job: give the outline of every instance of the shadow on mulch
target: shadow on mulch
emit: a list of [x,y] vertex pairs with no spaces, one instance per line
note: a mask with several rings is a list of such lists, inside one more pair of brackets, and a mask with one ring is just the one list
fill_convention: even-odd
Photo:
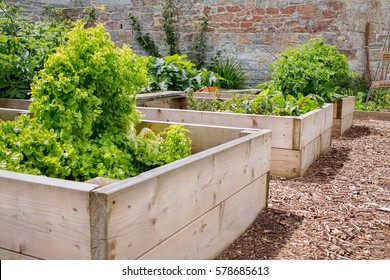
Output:
[[369,127],[364,125],[353,125],[351,128],[346,131],[342,137],[342,138],[351,140],[360,138],[368,136],[374,133],[378,133],[376,131]]
[[328,151],[317,160],[307,171],[301,179],[302,181],[310,183],[329,183],[333,179],[334,179],[344,165],[346,161],[348,161],[351,150],[350,148],[340,147],[331,147]]
[[294,231],[298,229],[302,223],[304,218],[295,214],[272,208],[266,208],[257,216],[256,220],[248,230],[228,248],[223,252],[217,256],[216,260],[225,260],[230,259],[247,260],[251,259],[262,260],[275,259],[278,253],[285,245]]

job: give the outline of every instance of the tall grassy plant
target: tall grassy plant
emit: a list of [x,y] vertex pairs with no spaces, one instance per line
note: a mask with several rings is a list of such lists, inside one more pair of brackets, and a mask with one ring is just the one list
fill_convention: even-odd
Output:
[[220,77],[219,83],[221,88],[228,89],[239,89],[244,88],[245,82],[247,77],[245,73],[241,68],[241,66],[239,62],[232,58],[228,57],[224,62],[218,60],[212,65],[211,70],[215,73]]

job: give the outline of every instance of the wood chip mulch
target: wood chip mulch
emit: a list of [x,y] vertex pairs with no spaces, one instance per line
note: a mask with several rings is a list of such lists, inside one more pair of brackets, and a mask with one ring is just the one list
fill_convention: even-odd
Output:
[[269,207],[263,210],[249,229],[236,241],[215,259],[230,259],[285,260],[289,259],[300,260],[320,260],[350,259],[377,260],[390,259],[390,122],[370,120],[364,121],[354,120],[354,125],[341,137],[333,137],[331,148],[315,163],[308,170],[303,177],[294,179],[271,177]]

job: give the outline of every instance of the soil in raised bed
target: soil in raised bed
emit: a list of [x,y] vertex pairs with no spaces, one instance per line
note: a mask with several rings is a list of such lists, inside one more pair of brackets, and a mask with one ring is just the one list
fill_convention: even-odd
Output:
[[354,120],[354,125],[341,137],[332,138],[332,147],[316,162],[308,170],[303,177],[292,179],[285,179],[272,176],[270,183],[270,192],[269,207],[261,212],[252,226],[228,248],[215,259],[293,259],[297,260],[318,259],[390,259],[390,121]]

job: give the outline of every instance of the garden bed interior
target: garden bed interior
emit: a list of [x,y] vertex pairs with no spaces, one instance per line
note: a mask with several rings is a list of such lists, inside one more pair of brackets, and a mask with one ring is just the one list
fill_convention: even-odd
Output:
[[[234,241],[253,223],[260,211],[267,206],[271,145],[271,131],[200,125],[185,125],[191,132],[194,154],[188,157],[143,173],[134,177],[118,181],[96,179],[89,182],[77,182],[0,170],[0,259],[211,259]],[[166,127],[168,123],[144,121],[139,128],[148,127],[157,132]]]
[[[252,129],[272,129],[271,169],[271,174],[288,178],[293,178],[302,176],[310,165],[314,163],[330,146],[331,142],[333,119],[333,104],[325,104],[322,108],[314,110],[301,116],[296,117],[290,116],[276,116],[254,115],[186,110],[187,106],[187,99],[183,93],[174,93],[170,92],[166,97],[162,94],[156,95],[149,94],[145,96],[139,95],[137,100],[138,108],[145,116],[145,120],[152,121],[162,121],[216,125],[247,128]],[[199,93],[199,98],[214,98],[214,93]],[[221,93],[221,98],[228,98],[232,93]]]

